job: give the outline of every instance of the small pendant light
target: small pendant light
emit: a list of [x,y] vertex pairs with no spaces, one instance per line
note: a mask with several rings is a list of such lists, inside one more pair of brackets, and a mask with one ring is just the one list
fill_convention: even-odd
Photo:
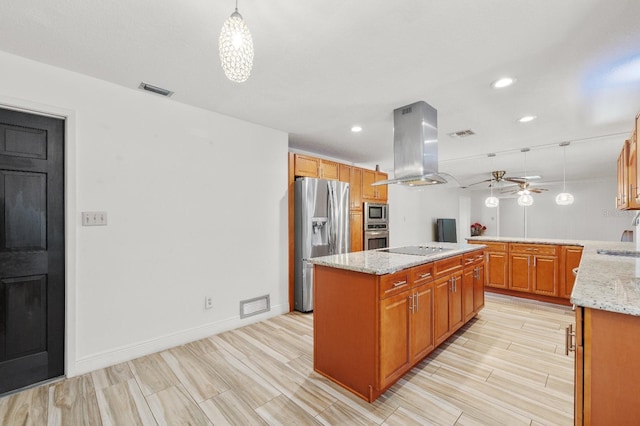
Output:
[[252,69],[254,54],[253,43],[251,34],[238,10],[236,1],[236,9],[224,23],[219,36],[219,53],[222,67],[228,79],[235,82],[245,82],[249,77]]
[[563,206],[573,204],[574,200],[574,196],[570,193],[566,192],[566,148],[571,142],[563,142],[558,145],[563,148],[563,192],[558,194],[555,199],[556,203]]
[[[526,188],[522,191],[517,192],[522,195],[520,195],[517,201],[518,205],[525,207],[531,206],[534,200],[530,193]],[[525,180],[527,175],[526,164],[526,153],[531,149],[527,148],[524,148],[520,151],[524,153],[524,168],[525,174]]]
[[[497,172],[492,172],[492,178],[490,184],[490,197],[485,198],[485,203],[486,207],[493,208],[494,208],[498,207],[499,203],[499,199],[497,197],[493,196],[493,191],[494,177],[497,177],[493,174]],[[495,157],[495,153],[491,153],[487,155],[490,157]],[[497,178],[496,180],[496,185],[497,183]],[[500,177],[502,176],[501,174]]]

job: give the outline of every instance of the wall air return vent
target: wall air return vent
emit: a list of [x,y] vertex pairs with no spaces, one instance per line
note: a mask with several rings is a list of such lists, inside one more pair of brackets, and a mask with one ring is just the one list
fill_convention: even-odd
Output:
[[138,88],[139,88],[146,91],[163,96],[168,97],[172,96],[174,92],[171,91],[163,88],[142,82],[141,82]]
[[268,295],[255,298],[246,300],[240,302],[240,319],[266,312],[270,311],[270,296]]
[[449,134],[449,136],[459,138],[467,137],[470,136],[475,135],[475,132],[469,129],[466,129],[468,130],[464,130],[455,132]]

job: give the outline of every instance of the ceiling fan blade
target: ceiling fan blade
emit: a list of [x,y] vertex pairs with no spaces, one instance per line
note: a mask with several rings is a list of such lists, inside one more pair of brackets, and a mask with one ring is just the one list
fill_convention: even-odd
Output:
[[474,186],[480,184],[488,182],[490,182],[494,179],[488,179],[480,181],[467,185],[465,186],[467,187]]
[[502,179],[504,180],[515,183],[522,184],[526,183],[528,181],[524,178],[516,177],[509,177]]

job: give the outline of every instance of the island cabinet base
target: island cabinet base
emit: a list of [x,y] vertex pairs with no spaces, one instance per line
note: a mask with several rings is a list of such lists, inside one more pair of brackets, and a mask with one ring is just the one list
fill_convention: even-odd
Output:
[[[461,304],[463,290],[462,273],[468,270],[475,271],[475,276],[479,278],[484,256],[482,251],[476,251],[463,256],[452,257],[385,275],[376,275],[319,265],[315,265],[314,276],[314,370],[369,402],[373,401],[436,348],[437,343],[445,340],[475,315],[484,305],[484,294],[469,290],[466,297],[478,299],[471,303]],[[434,292],[435,284],[445,287],[445,291]],[[443,330],[437,337],[434,330]],[[472,305],[475,311],[468,312]]]
[[637,340],[640,335],[640,317],[590,308],[576,307],[575,360],[575,425],[637,425],[640,418],[640,370],[637,366],[640,359],[640,345]]

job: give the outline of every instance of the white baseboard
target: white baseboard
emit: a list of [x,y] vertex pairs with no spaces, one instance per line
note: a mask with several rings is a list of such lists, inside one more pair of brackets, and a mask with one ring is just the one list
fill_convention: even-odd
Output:
[[219,321],[201,326],[133,344],[123,346],[91,355],[76,359],[75,365],[69,367],[66,377],[73,377],[130,360],[208,337],[230,330],[268,319],[288,312],[288,306],[282,305],[272,306],[269,312],[242,319],[238,316]]

